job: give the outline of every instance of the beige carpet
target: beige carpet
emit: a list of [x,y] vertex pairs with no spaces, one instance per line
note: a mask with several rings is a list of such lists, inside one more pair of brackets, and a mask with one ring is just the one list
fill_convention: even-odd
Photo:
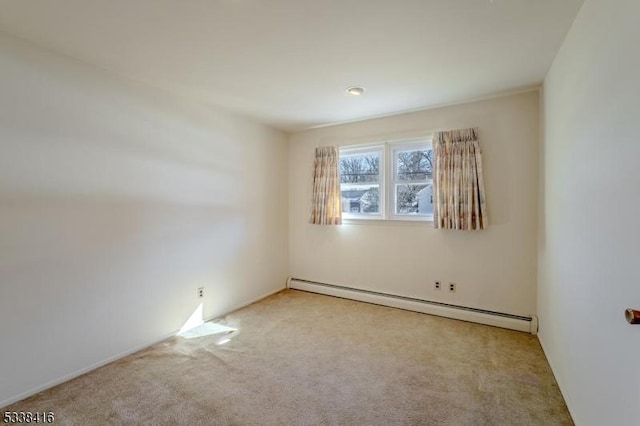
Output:
[[287,290],[226,316],[226,324],[239,330],[228,335],[220,334],[190,339],[173,338],[6,408],[11,411],[55,411],[56,424],[82,425],[161,424],[207,425],[494,425],[564,425],[572,422],[552,374],[536,338],[528,334],[292,290]]

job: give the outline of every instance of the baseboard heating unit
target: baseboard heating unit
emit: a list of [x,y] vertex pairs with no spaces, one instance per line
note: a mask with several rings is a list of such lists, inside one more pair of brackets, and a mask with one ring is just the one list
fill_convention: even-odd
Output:
[[288,278],[287,283],[288,288],[349,299],[412,311],[482,324],[536,334],[538,329],[538,323],[536,315],[529,317],[497,312],[414,298],[330,284],[294,278]]

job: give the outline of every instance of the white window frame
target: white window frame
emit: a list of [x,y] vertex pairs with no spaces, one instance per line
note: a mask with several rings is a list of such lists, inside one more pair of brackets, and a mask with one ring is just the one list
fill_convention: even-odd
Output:
[[[414,181],[397,181],[396,176],[396,156],[398,152],[422,148],[432,148],[432,135],[419,137],[388,140],[361,145],[347,145],[339,148],[339,157],[362,154],[373,152],[378,152],[380,160],[380,177],[379,181],[380,209],[380,214],[343,212],[342,216],[347,222],[382,221],[433,222],[433,215],[409,214],[396,214],[395,193],[395,184],[410,184]],[[425,181],[418,182],[414,184],[421,184]],[[357,186],[359,184],[348,184]],[[427,183],[432,182],[427,179]]]
[[432,179],[405,181],[397,179],[397,156],[399,152],[418,150],[426,148],[431,150],[431,138],[423,139],[418,140],[391,142],[387,144],[388,158],[392,161],[388,161],[389,165],[387,172],[388,179],[387,192],[387,197],[389,209],[387,216],[390,220],[425,221],[433,221],[433,214],[400,214],[396,213],[397,207],[397,200],[396,185],[420,185],[424,184],[426,185],[433,184]]
[[377,153],[380,159],[379,170],[379,177],[378,182],[356,183],[350,183],[344,185],[357,186],[365,186],[375,184],[379,184],[379,195],[380,199],[379,206],[379,213],[363,213],[343,212],[341,216],[345,219],[374,220],[381,220],[385,218],[386,212],[385,200],[386,198],[386,185],[385,178],[386,174],[385,153],[385,146],[381,144],[355,147],[344,147],[339,149],[339,158],[350,156],[355,156],[370,153]]

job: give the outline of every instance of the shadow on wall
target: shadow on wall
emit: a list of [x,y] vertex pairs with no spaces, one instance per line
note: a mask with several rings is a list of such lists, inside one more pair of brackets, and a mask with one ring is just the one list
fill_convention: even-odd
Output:
[[[277,136],[261,127],[214,110],[194,106],[55,55],[0,35],[0,204],[0,334],[3,340],[0,356],[0,402],[175,331],[192,312],[197,286],[207,286],[206,307],[215,313],[257,296],[238,284],[261,272],[246,267],[272,234],[260,215],[268,210],[261,198],[272,196],[270,179],[279,179],[266,173],[266,141]],[[275,210],[264,214],[276,216]]]
[[[19,326],[2,331],[4,341],[18,343],[26,336],[40,335],[46,323],[47,330],[42,343],[55,337],[65,353],[78,351],[73,342],[78,337],[94,338],[115,333],[127,334],[133,329],[140,333],[151,327],[144,318],[157,318],[165,331],[176,328],[198,286],[206,286],[208,290],[217,294],[216,304],[231,303],[222,283],[229,283],[246,241],[246,228],[240,213],[233,208],[185,206],[125,201],[89,200],[83,197],[32,197],[24,198],[2,196],[0,211],[0,279],[2,286],[0,305],[3,321],[10,320]],[[23,352],[6,350],[4,356],[24,357]]]

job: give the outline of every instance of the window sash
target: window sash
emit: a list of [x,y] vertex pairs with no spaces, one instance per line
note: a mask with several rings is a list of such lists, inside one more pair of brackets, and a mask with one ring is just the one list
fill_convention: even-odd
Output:
[[[378,178],[370,182],[340,182],[341,194],[344,187],[356,188],[358,187],[365,188],[378,187],[378,212],[351,211],[351,201],[348,207],[344,205],[346,200],[343,197],[343,218],[348,219],[384,219],[385,215],[385,148],[382,144],[373,146],[349,148],[341,148],[339,152],[340,161],[345,158],[363,156],[369,154],[376,154],[379,160],[378,169]],[[363,205],[359,204],[361,210]]]
[[390,144],[390,156],[393,160],[389,173],[390,177],[389,188],[387,196],[389,200],[389,208],[388,217],[392,220],[406,220],[427,221],[433,219],[433,213],[399,213],[398,196],[397,187],[400,185],[432,185],[432,178],[429,178],[426,174],[424,179],[403,180],[399,178],[399,169],[398,165],[400,153],[414,151],[431,150],[431,141],[426,139],[410,143],[406,143]]

